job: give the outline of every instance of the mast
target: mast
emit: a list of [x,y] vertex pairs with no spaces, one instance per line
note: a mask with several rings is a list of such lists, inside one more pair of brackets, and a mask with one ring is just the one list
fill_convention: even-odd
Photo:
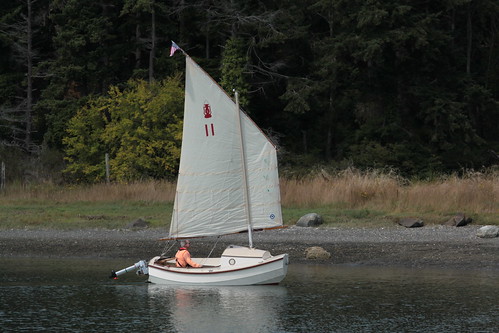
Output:
[[245,149],[246,149],[244,141],[243,136],[241,121],[241,113],[239,109],[239,99],[238,92],[234,89],[236,104],[236,110],[238,122],[238,126],[240,138],[240,146],[242,166],[243,185],[244,189],[243,194],[244,194],[246,215],[247,221],[248,233],[249,247],[253,249],[252,229],[252,225],[250,205],[249,194],[249,189],[247,175],[246,164],[246,160]]

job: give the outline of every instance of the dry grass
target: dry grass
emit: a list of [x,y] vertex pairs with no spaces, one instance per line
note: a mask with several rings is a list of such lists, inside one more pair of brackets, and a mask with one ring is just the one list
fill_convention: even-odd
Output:
[[348,169],[335,175],[330,175],[323,171],[319,174],[313,177],[302,180],[281,180],[281,198],[284,205],[299,206],[306,206],[325,205],[338,203],[346,205],[349,208],[365,208],[365,204],[381,204],[391,202],[394,196],[397,197],[400,186],[398,178],[391,174],[384,174],[377,171],[366,173],[362,173],[356,170]]
[[9,186],[3,196],[0,195],[0,203],[3,201],[19,201],[17,200],[30,201],[32,200],[65,203],[78,202],[106,202],[129,201],[166,202],[173,202],[175,193],[175,184],[159,181],[150,181],[125,184],[99,184],[88,186],[83,185],[77,186],[59,186],[51,185],[19,186]]
[[[484,173],[472,172],[460,177],[454,175],[431,181],[419,181],[411,182],[398,176],[394,173],[377,171],[363,172],[353,169],[348,169],[332,175],[323,171],[306,179],[281,179],[281,197],[283,206],[288,214],[300,214],[304,211],[321,207],[324,212],[352,211],[354,215],[360,212],[371,216],[373,212],[376,216],[424,216],[430,221],[436,221],[461,211],[469,216],[481,216],[483,222],[499,223],[499,171]],[[93,203],[131,202],[172,203],[175,195],[175,184],[161,181],[150,181],[125,184],[100,184],[89,186],[71,186],[39,185],[33,186],[10,185],[0,196],[0,205],[5,207],[19,204],[21,202],[42,204],[86,202]]]
[[463,177],[452,176],[433,182],[424,182],[416,183],[404,188],[397,203],[397,211],[403,211],[409,209],[420,211],[434,211],[438,212],[453,211],[465,211],[469,213],[495,213],[499,218],[499,179],[498,175],[491,174],[471,173]]
[[482,173],[471,172],[461,178],[455,175],[428,182],[411,182],[391,173],[382,173],[378,171],[362,172],[353,169],[349,169],[334,175],[330,175],[323,171],[319,174],[306,180],[289,180],[285,179],[281,181],[282,205],[289,206],[310,207],[334,204],[339,204],[347,208],[380,210],[391,213],[408,213],[426,212],[445,213],[462,211],[471,214],[481,213],[492,214],[499,212],[499,176],[497,172]]

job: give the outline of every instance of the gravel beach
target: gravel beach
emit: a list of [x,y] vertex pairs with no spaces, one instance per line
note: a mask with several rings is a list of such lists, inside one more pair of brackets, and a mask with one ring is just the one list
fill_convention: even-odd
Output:
[[[464,227],[428,226],[410,229],[397,226],[382,228],[305,228],[293,226],[285,229],[254,233],[254,247],[269,250],[272,254],[289,253],[291,263],[312,263],[336,265],[353,265],[451,268],[499,270],[499,238],[485,239],[475,236],[479,226],[469,225]],[[163,229],[117,230],[84,229],[67,231],[53,230],[13,229],[0,231],[0,256],[9,257],[115,258],[135,260],[148,259],[165,251],[172,246],[168,254],[174,253],[177,245],[172,241],[158,241],[167,234]],[[243,234],[221,236],[211,256],[219,255],[228,244],[247,245],[247,236]],[[191,252],[194,257],[206,255],[212,249],[217,239],[196,239],[191,241]],[[332,254],[329,260],[306,260],[304,253],[305,249],[312,246],[320,246]]]

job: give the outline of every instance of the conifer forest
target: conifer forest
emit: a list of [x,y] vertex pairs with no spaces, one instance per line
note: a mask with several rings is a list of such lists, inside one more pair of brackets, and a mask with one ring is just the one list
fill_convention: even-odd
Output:
[[123,182],[151,179],[175,179],[180,155],[184,90],[184,56],[180,51],[170,56],[172,39],[231,95],[235,88],[239,92],[241,106],[278,146],[281,174],[305,174],[318,167],[338,169],[353,167],[361,170],[388,169],[408,177],[429,177],[433,175],[494,168],[499,164],[499,0],[489,0],[108,0],[1,0],[0,5],[0,158],[8,178],[23,182],[98,183],[106,180],[105,155],[109,161],[112,181]]

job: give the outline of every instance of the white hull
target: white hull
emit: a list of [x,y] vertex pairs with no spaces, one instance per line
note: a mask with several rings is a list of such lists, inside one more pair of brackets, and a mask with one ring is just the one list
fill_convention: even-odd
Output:
[[288,255],[284,254],[272,256],[266,251],[244,247],[229,247],[224,252],[220,258],[192,258],[195,261],[204,265],[200,268],[179,268],[174,266],[172,261],[169,265],[162,265],[155,262],[160,258],[158,257],[151,259],[148,265],[149,275],[149,282],[158,284],[181,285],[198,285],[231,286],[276,284],[282,281],[286,275],[288,263]]

